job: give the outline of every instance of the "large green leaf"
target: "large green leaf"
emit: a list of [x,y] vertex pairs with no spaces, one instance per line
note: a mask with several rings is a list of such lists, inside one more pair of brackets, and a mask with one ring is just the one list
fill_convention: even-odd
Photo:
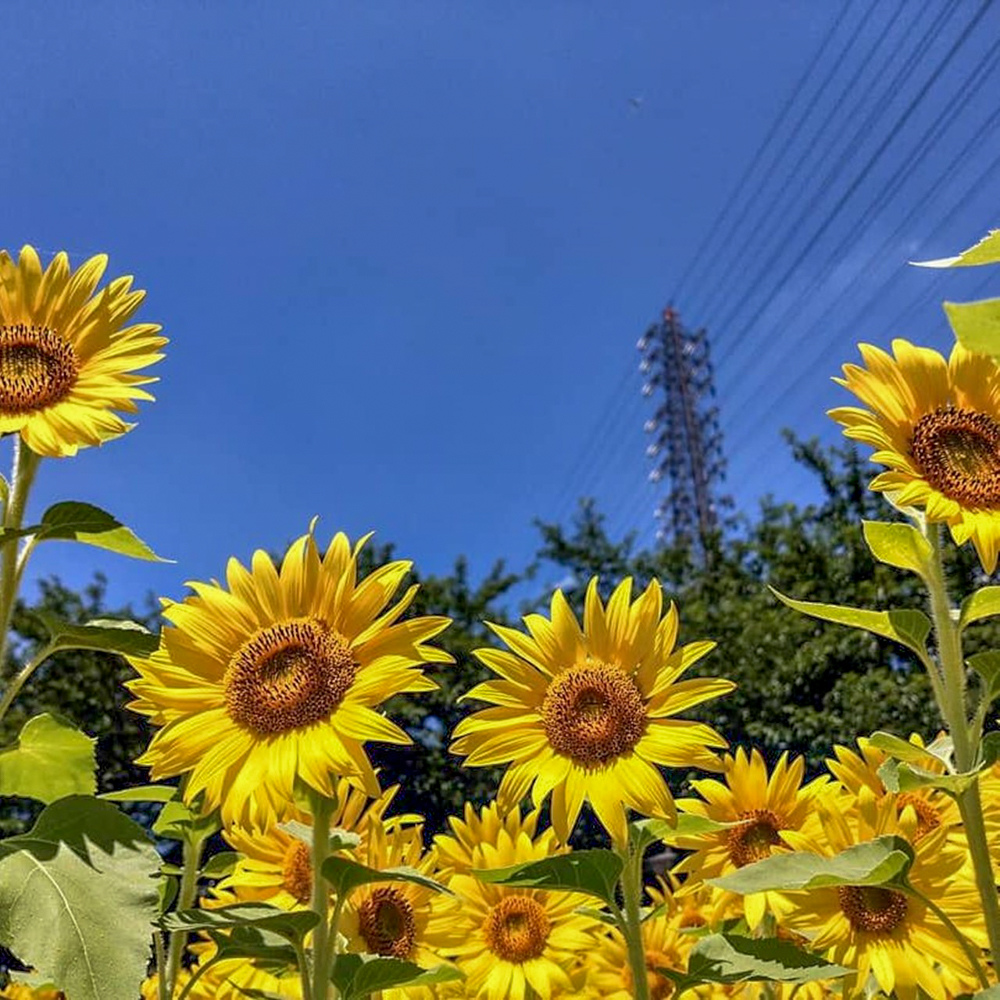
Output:
[[974,622],[991,616],[1000,615],[1000,586],[984,586],[971,594],[962,602],[959,624],[960,629],[964,629],[968,625]]
[[496,869],[479,869],[472,872],[481,881],[510,886],[579,892],[594,896],[608,903],[615,904],[615,890],[623,868],[622,859],[612,851],[601,849],[585,849],[532,862]]
[[805,614],[827,621],[865,630],[897,642],[912,650],[922,657],[926,656],[926,641],[931,629],[930,619],[922,612],[915,610],[874,611],[843,606],[797,600],[784,595],[771,586],[771,591],[786,605]]
[[159,647],[159,638],[137,623],[125,620],[96,619],[81,625],[64,622],[49,612],[35,610],[31,611],[41,622],[50,636],[52,650],[65,649],[90,649],[135,656],[148,656]]
[[912,864],[914,852],[905,839],[893,836],[883,836],[871,841],[851,846],[834,857],[826,857],[808,852],[796,852],[776,854],[721,877],[706,880],[709,884],[743,895],[769,890],[790,891],[839,886],[875,886],[901,883]]
[[970,302],[960,303],[946,301],[942,304],[957,341],[969,351],[991,355],[995,357],[1000,356],[1000,299],[988,299]]
[[309,931],[315,927],[320,917],[311,910],[286,911],[265,903],[240,903],[211,910],[198,909],[178,911],[166,914],[161,921],[164,930],[189,932],[240,927],[253,927],[279,935],[291,941],[301,941]]
[[340,954],[334,960],[331,979],[343,1000],[359,1000],[377,992],[406,985],[428,987],[442,983],[463,979],[462,974],[452,966],[440,965],[430,969],[424,969],[413,963],[395,958],[364,954]]
[[996,263],[1000,263],[1000,229],[993,229],[985,237],[972,247],[955,256],[925,261],[917,261],[909,262],[916,266],[934,268],[943,268],[959,266],[975,266]]
[[927,574],[932,558],[932,550],[929,542],[913,525],[902,523],[887,523],[876,521],[862,521],[864,539],[874,557],[885,564],[914,572],[922,576]]
[[0,752],[0,795],[26,797],[49,803],[69,795],[79,794],[90,795],[96,791],[94,739],[81,732],[67,720],[44,712],[27,721],[21,730],[16,744]]
[[349,895],[354,889],[364,885],[382,882],[402,881],[415,883],[440,892],[449,892],[444,885],[412,868],[401,866],[377,870],[345,857],[333,856],[326,859],[322,866],[321,873],[324,879],[329,882],[339,897]]
[[837,978],[846,975],[852,970],[827,961],[819,956],[801,949],[788,941],[772,938],[756,939],[732,934],[711,934],[700,939],[692,949],[686,973],[676,973],[668,969],[659,970],[675,981],[679,990],[707,983],[733,983],[756,980],[798,983]]
[[136,1000],[148,964],[152,926],[159,910],[155,877],[161,860],[143,830],[111,804],[88,796],[69,796],[46,807],[29,833],[0,842],[0,942],[75,1000]]

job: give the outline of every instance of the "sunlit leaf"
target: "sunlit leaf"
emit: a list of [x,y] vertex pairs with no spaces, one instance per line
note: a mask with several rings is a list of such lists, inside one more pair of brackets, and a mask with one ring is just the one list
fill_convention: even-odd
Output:
[[67,720],[44,712],[27,721],[21,730],[16,744],[0,752],[0,795],[25,797],[48,803],[73,794],[91,795],[96,791],[94,739],[81,732]]
[[111,804],[88,796],[68,796],[46,807],[29,833],[0,841],[0,942],[75,1000],[136,1000],[148,964],[152,926],[159,910],[155,877],[161,860],[143,830]]
[[615,853],[602,849],[585,849],[522,864],[496,869],[479,869],[472,872],[480,881],[509,886],[588,893],[608,903],[615,904],[615,890],[623,868],[622,859]]
[[1000,614],[1000,586],[985,586],[972,593],[963,601],[959,621],[959,629],[964,629],[967,625],[982,619]]
[[887,523],[876,521],[862,521],[864,539],[874,557],[885,564],[914,572],[922,576],[926,575],[932,559],[932,550],[929,542],[913,525],[902,523]]
[[969,351],[991,355],[995,357],[1000,356],[1000,299],[988,299],[964,303],[944,302],[943,307],[958,342]]
[[178,793],[177,787],[169,785],[142,785],[104,793],[98,797],[107,801],[120,802],[144,802],[163,803],[168,801]]
[[423,969],[413,963],[395,958],[364,954],[340,954],[334,960],[331,978],[343,1000],[359,1000],[374,993],[406,985],[413,987],[426,987],[462,979],[462,974],[452,966],[440,965],[430,969]]
[[1000,651],[987,651],[969,656],[967,662],[972,667],[982,680],[983,684],[984,699],[988,705],[1000,695]]
[[356,888],[373,883],[398,881],[415,883],[439,892],[448,892],[444,885],[412,868],[404,866],[393,867],[380,870],[374,869],[345,857],[334,856],[326,858],[321,869],[323,878],[332,885],[338,896],[346,896]]
[[892,793],[906,792],[929,787],[941,789],[956,796],[976,781],[978,776],[976,772],[967,772],[956,774],[942,774],[930,771],[915,764],[889,760],[879,767],[878,774],[886,788]]
[[772,593],[788,606],[803,613],[822,620],[865,630],[900,643],[922,656],[926,656],[926,641],[931,629],[930,619],[922,612],[915,610],[874,611],[843,606],[797,600],[786,596],[771,586]]
[[972,247],[955,256],[925,261],[915,261],[909,262],[917,267],[944,268],[959,266],[973,266],[996,263],[1000,263],[1000,229],[994,229]]
[[305,910],[289,912],[264,903],[240,903],[215,909],[207,910],[200,909],[177,911],[167,914],[160,920],[164,930],[189,932],[238,927],[254,927],[274,933],[292,941],[301,941],[309,931],[315,927],[319,919],[318,915],[310,910]]
[[925,765],[930,762],[933,756],[928,749],[916,745],[887,732],[877,731],[869,737],[869,743],[894,758],[916,764]]
[[655,819],[647,821],[649,830],[655,834],[656,838],[666,843],[675,843],[679,838],[698,837],[734,828],[745,824],[744,819],[730,822],[714,820],[708,817],[688,813],[678,812],[676,825],[671,825],[667,820]]
[[827,857],[807,852],[796,852],[776,854],[721,877],[706,880],[709,884],[743,895],[769,890],[789,891],[838,886],[874,886],[898,883],[904,878],[913,861],[912,847],[902,837],[885,836],[853,846],[833,857]]
[[135,656],[148,656],[159,647],[159,638],[137,623],[124,620],[96,619],[81,625],[64,622],[49,612],[33,609],[32,614],[39,619],[49,634],[54,649],[89,649]]

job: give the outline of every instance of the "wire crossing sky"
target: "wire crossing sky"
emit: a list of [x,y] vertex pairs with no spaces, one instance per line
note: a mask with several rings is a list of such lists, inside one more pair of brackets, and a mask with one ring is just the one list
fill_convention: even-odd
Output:
[[649,483],[637,339],[671,299],[687,325],[708,327],[730,474],[726,489],[748,510],[765,491],[796,499],[812,495],[778,436],[781,427],[838,439],[823,410],[844,400],[830,380],[861,338],[884,345],[896,334],[948,345],[940,299],[972,294],[984,276],[908,269],[905,260],[957,253],[998,223],[1000,11],[992,0],[823,0],[813,3],[463,5],[461,3],[129,5],[107,8],[9,6],[2,25],[19,42],[5,56],[5,246],[70,251],[72,261],[107,250],[112,274],[132,273],[149,294],[140,318],[161,322],[171,340],[155,394],[131,435],[73,460],[42,465],[35,505],[69,496],[108,508],[177,565],[143,565],[53,544],[36,565],[79,585],[100,565],[116,600],[140,600],[147,590],[179,598],[185,580],[221,576],[227,556],[281,548],[318,513],[322,540],[341,527],[355,536],[372,529],[426,571],[445,571],[464,552],[477,576],[501,556],[520,567],[537,547],[533,518],[569,518],[580,495],[594,495],[616,533],[634,528],[650,541],[659,490]]

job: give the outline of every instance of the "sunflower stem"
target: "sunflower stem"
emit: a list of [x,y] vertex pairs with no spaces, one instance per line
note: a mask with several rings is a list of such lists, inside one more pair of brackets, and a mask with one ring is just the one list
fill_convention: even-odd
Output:
[[[945,696],[938,703],[953,743],[956,770],[960,773],[970,772],[975,767],[979,740],[969,723],[966,705],[966,672],[957,614],[951,603],[944,572],[940,531],[937,525],[927,525],[926,535],[933,552],[925,579],[928,588],[938,656],[941,662]],[[988,931],[992,964],[995,971],[1000,970],[1000,904],[986,837],[979,784],[977,779],[958,794],[957,798]]]
[[50,643],[42,647],[14,677],[0,700],[0,722],[2,720],[23,685],[29,678],[36,668],[50,656],[54,650],[54,644]]
[[313,816],[312,871],[313,878],[311,908],[320,918],[313,932],[312,952],[313,964],[312,1000],[328,1000],[330,989],[329,969],[331,957],[328,918],[329,890],[320,870],[329,853],[330,825],[334,807],[334,801],[317,792],[310,795]]
[[156,929],[153,936],[155,957],[155,963],[157,975],[157,990],[158,1000],[170,1000],[167,991],[167,985],[165,976],[166,964],[166,953],[162,931]]
[[[19,530],[22,525],[29,493],[42,457],[33,453],[18,435],[15,439],[12,478],[9,496],[4,508],[2,526],[5,532]],[[19,580],[18,565],[18,539],[12,539],[3,546],[0,561],[0,676],[5,675],[10,623],[17,594],[17,585]]]
[[[190,909],[194,901],[204,838],[192,837],[183,840],[183,867],[176,908],[178,912]],[[183,953],[188,937],[188,931],[172,931],[169,936],[169,942],[166,972],[167,982],[167,997],[173,998],[180,969]]]
[[626,844],[619,850],[624,864],[620,883],[623,900],[623,923],[621,929],[626,942],[629,962],[633,983],[633,993],[635,1000],[650,1000],[640,913],[642,890],[642,869],[643,849],[639,847],[633,848]]

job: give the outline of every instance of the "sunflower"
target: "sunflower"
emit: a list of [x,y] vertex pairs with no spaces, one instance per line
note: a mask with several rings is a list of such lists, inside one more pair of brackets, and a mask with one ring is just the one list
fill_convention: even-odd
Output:
[[972,353],[956,343],[947,362],[939,353],[897,338],[892,345],[895,357],[867,343],[859,346],[866,368],[850,364],[843,366],[844,378],[834,380],[855,394],[869,408],[839,407],[828,414],[845,427],[844,435],[875,447],[872,460],[889,468],[870,483],[871,489],[886,493],[897,506],[923,507],[930,522],[946,522],[957,544],[972,540],[986,573],[994,572],[1000,547],[1000,369],[991,357]]
[[0,990],[0,1000],[65,1000],[65,996],[61,991],[48,987],[33,987],[24,983],[10,982],[5,989]]
[[[908,838],[916,857],[907,878],[919,895],[910,895],[889,887],[854,886],[822,888],[784,894],[788,904],[780,916],[781,924],[810,938],[810,947],[832,961],[857,971],[852,981],[845,984],[845,998],[865,995],[871,975],[880,990],[901,1000],[916,1000],[921,990],[935,1000],[945,1000],[950,993],[942,984],[942,975],[974,992],[977,980],[958,941],[924,899],[931,901],[953,921],[977,952],[987,944],[979,896],[968,869],[965,852],[948,846],[947,829],[941,825],[915,840],[912,829],[903,824],[894,803],[862,787],[855,808],[845,809],[843,799],[826,797],[816,805],[823,831],[822,852],[831,855],[886,834]],[[790,834],[796,849],[816,849],[815,840]]]
[[[395,958],[411,962],[425,969],[443,964],[442,949],[452,942],[451,919],[447,909],[434,905],[440,894],[430,887],[411,882],[376,882],[356,889],[347,901],[340,928],[347,940],[347,951]],[[398,827],[389,831],[375,824],[358,860],[370,867],[380,870],[396,867],[406,867],[432,879],[438,879],[440,874],[435,851],[424,851],[421,827]],[[383,990],[382,1000],[404,1000],[435,995],[425,987],[405,987]]]
[[311,532],[292,543],[278,571],[267,552],[256,551],[249,571],[233,558],[227,566],[228,591],[216,582],[190,584],[195,593],[180,603],[165,602],[164,616],[172,627],[163,628],[159,649],[149,658],[130,660],[140,676],[127,684],[138,697],[130,706],[162,726],[139,761],[150,766],[154,778],[185,774],[184,795],[189,803],[201,794],[204,812],[220,806],[223,824],[266,829],[292,813],[295,779],[332,798],[339,777],[347,777],[371,797],[379,796],[378,781],[361,744],[368,739],[408,745],[410,737],[373,708],[393,694],[434,689],[435,683],[414,668],[424,663],[452,662],[449,654],[425,644],[450,624],[445,617],[420,617],[399,621],[416,596],[416,585],[385,610],[412,564],[394,560],[357,582],[357,561],[362,541],[352,549],[345,535],[337,533],[322,559]]
[[537,809],[523,816],[519,808],[503,813],[494,801],[477,810],[471,803],[465,802],[463,818],[449,817],[448,821],[452,834],[437,834],[434,839],[434,846],[441,864],[453,871],[464,872],[474,868],[486,867],[482,854],[484,845],[496,847],[502,833],[515,840],[522,833],[530,839],[535,837],[539,815]]
[[[599,925],[595,920],[577,913],[577,908],[588,905],[587,897],[576,893],[514,888],[482,882],[469,872],[452,875],[447,885],[455,897],[440,899],[440,923],[449,927],[450,942],[440,949],[465,974],[464,995],[479,1000],[525,1000],[529,986],[540,998],[578,996],[581,959],[593,943],[593,936]],[[504,829],[498,830],[495,844],[484,843],[472,852],[485,868],[498,868],[540,860],[563,851],[550,828],[533,839],[523,829],[514,835]]]
[[43,273],[37,251],[25,245],[16,263],[5,249],[0,252],[0,433],[18,432],[33,453],[50,457],[74,456],[80,447],[97,445],[126,433],[132,427],[113,411],[137,413],[136,401],[154,398],[138,386],[157,380],[134,373],[161,359],[159,349],[168,341],[159,335],[160,326],[148,323],[125,326],[146,295],[143,291],[131,289],[132,277],[119,277],[94,294],[108,263],[105,255],[94,256],[72,272],[65,253],[57,253]]
[[479,699],[497,706],[472,714],[457,725],[452,751],[466,756],[466,766],[509,764],[496,797],[502,811],[510,810],[531,790],[536,808],[552,791],[551,820],[561,840],[567,840],[586,799],[618,845],[627,838],[625,805],[647,816],[674,817],[674,802],[657,765],[718,770],[718,760],[709,748],[726,746],[725,740],[706,724],[672,718],[677,713],[732,690],[735,684],[722,678],[678,680],[684,671],[714,647],[714,642],[695,642],[675,650],[679,618],[673,604],[661,620],[662,592],[655,579],[633,603],[631,578],[621,582],[604,608],[594,578],[586,592],[583,630],[559,589],[552,595],[551,620],[535,613],[524,618],[529,634],[496,625],[489,626],[512,650],[480,649],[475,655],[502,678],[479,684],[462,697]]
[[185,983],[195,980],[187,995],[190,1000],[244,1000],[248,996],[263,996],[293,1000],[301,1000],[302,994],[300,973],[290,967],[282,972],[273,967],[262,967],[245,958],[228,958],[209,965],[216,952],[216,945],[202,942],[190,950],[198,956],[198,961],[190,970],[190,974],[181,980]]
[[[222,832],[225,839],[241,855],[231,875],[219,882],[218,888],[232,890],[240,901],[264,901],[284,909],[309,908],[313,878],[310,847],[279,824],[262,831],[234,826]],[[398,785],[386,790],[378,799],[370,800],[363,791],[351,786],[347,778],[338,782],[335,797],[337,804],[330,821],[332,828],[361,835],[361,845],[350,854],[360,857],[373,830],[381,826],[384,814],[398,790]],[[290,818],[311,828],[313,817],[297,809],[290,814]],[[412,823],[423,821],[421,816],[407,815],[392,818],[386,822],[393,827],[403,822]]]
[[[672,838],[670,842],[691,852],[674,869],[674,873],[687,875],[686,884],[693,887],[771,855],[775,849],[785,846],[783,831],[804,829],[813,815],[816,796],[826,790],[828,779],[823,778],[803,786],[804,762],[801,757],[790,761],[786,752],[780,756],[769,777],[766,763],[757,748],[749,756],[741,746],[734,755],[723,756],[724,781],[709,779],[691,781],[692,786],[701,797],[677,800],[678,809],[686,813],[736,825],[703,835]],[[762,892],[741,897],[718,890],[711,922],[733,911],[744,914],[751,929],[757,929],[767,912],[779,902],[772,893]]]

